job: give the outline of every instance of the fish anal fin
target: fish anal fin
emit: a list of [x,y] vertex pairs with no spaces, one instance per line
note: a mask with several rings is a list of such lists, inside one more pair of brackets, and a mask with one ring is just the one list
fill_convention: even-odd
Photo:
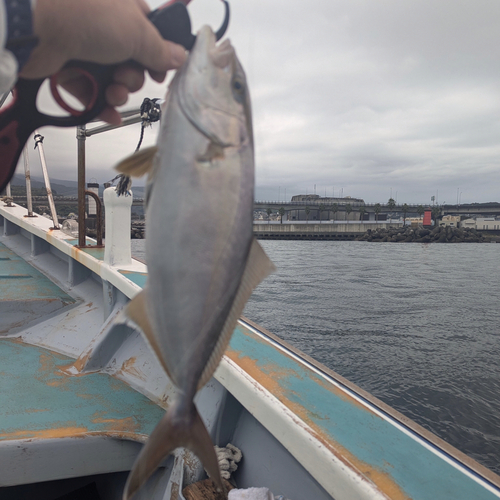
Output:
[[209,434],[194,404],[189,408],[188,413],[180,411],[181,407],[174,403],[156,426],[145,445],[142,449],[128,477],[123,496],[123,500],[131,499],[161,464],[165,458],[177,448],[182,447],[188,448],[196,454],[218,488],[224,491],[224,487],[221,478],[216,454]]
[[169,371],[165,363],[151,324],[148,317],[146,301],[147,301],[145,290],[143,290],[133,298],[127,305],[125,311],[126,315],[142,329],[147,341],[156,355],[162,366],[169,377],[171,378]]
[[157,146],[152,146],[140,150],[131,155],[118,163],[116,170],[130,177],[140,177],[151,171],[154,158],[157,152]]
[[257,239],[253,238],[249,254],[242,278],[230,311],[216,346],[203,372],[199,382],[198,389],[202,387],[209,381],[218,365],[226,349],[237,322],[247,302],[256,286],[266,277],[277,269],[267,255]]

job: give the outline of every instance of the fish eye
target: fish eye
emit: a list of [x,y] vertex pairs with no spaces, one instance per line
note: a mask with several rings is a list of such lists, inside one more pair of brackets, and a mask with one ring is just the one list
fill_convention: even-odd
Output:
[[242,93],[244,89],[244,85],[242,81],[238,79],[234,79],[232,83],[233,89],[238,93]]
[[245,85],[244,80],[237,76],[235,76],[232,81],[231,83],[232,91],[233,96],[236,101],[242,104],[245,98]]

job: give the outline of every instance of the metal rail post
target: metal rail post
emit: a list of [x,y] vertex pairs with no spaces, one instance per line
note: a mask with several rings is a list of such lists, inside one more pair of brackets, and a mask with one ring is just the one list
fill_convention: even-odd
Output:
[[31,186],[30,171],[28,154],[27,143],[23,150],[24,168],[25,174],[26,188],[27,208],[28,212],[27,217],[36,217],[33,215],[32,198]]
[[59,224],[55,204],[53,199],[53,195],[51,190],[50,181],[48,174],[45,158],[43,146],[43,141],[44,137],[39,134],[37,130],[35,130],[34,141],[35,139],[35,150],[37,147],[39,152],[43,175],[48,198],[48,201],[54,226],[53,225],[53,229],[59,229]]
[[10,90],[5,93],[4,93],[0,99],[0,107],[3,106],[4,103],[8,97],[11,92]]
[[11,193],[11,187],[10,183],[8,183],[5,191],[6,195],[4,199],[3,200],[5,203],[4,207],[13,207],[12,203],[13,199]]
[[94,247],[103,247],[103,238],[102,215],[102,206],[101,201],[98,195],[92,191],[86,190],[84,194],[93,198],[96,204],[96,237],[97,243]]
[[78,159],[78,235],[78,246],[83,248],[86,244],[85,210],[85,152],[86,130],[86,125],[77,126]]

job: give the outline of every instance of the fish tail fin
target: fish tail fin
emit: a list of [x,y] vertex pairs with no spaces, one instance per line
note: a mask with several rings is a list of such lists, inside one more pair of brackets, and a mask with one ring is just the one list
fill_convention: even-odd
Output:
[[177,448],[182,447],[188,448],[198,456],[209,475],[219,490],[225,492],[221,477],[217,458],[211,438],[193,402],[192,403],[188,413],[179,411],[179,406],[175,404],[171,407],[157,425],[139,455],[128,477],[123,494],[123,500],[130,500],[145,483],[167,456]]

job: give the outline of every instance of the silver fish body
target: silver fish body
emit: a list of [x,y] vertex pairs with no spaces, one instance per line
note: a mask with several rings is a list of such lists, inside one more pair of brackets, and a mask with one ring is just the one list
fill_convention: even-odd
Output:
[[130,176],[148,170],[146,259],[148,266],[148,280],[143,292],[128,305],[127,313],[142,329],[165,370],[178,389],[178,396],[145,445],[129,477],[123,498],[130,498],[147,479],[166,456],[179,446],[186,446],[196,453],[215,482],[222,487],[212,443],[192,400],[196,393],[210,378],[217,367],[244,306],[253,289],[274,267],[252,235],[252,221],[254,186],[254,158],[251,109],[245,74],[228,40],[216,47],[215,36],[209,27],[203,27],[198,35],[196,43],[185,64],[177,73],[170,86],[163,112],[156,153],[152,150],[135,155],[117,168]]

